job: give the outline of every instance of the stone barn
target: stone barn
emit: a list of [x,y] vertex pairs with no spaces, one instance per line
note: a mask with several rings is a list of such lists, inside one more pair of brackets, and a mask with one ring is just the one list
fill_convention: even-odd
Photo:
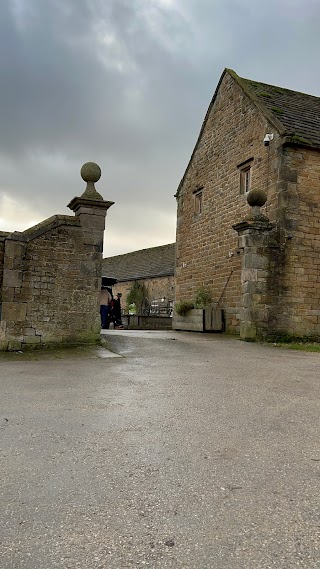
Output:
[[174,297],[174,276],[175,254],[175,243],[164,245],[140,250],[103,259],[102,274],[117,279],[117,283],[113,288],[114,293],[120,292],[123,298],[122,301],[123,308],[125,308],[127,296],[133,284],[137,282],[144,285],[147,291],[147,298],[150,304],[151,311],[153,306],[172,304]]
[[320,338],[320,98],[283,88],[241,78],[234,71],[226,69],[222,75],[209,107],[193,152],[177,192],[177,218],[175,299],[192,301],[200,287],[209,291],[213,298],[213,304],[223,309],[226,332],[239,333],[244,340],[275,335]]
[[65,345],[94,342],[100,338],[100,320],[98,301],[101,284],[101,273],[105,219],[107,211],[113,202],[105,201],[95,188],[94,183],[99,180],[101,173],[99,166],[93,163],[86,163],[81,170],[81,176],[87,183],[87,187],[80,197],[73,198],[68,206],[74,212],[74,216],[56,215],[23,232],[0,233],[0,292],[1,296],[0,349],[9,350],[55,345]]

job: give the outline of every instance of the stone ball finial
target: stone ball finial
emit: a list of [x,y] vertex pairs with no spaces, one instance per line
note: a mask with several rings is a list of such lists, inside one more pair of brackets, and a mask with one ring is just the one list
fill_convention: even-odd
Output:
[[265,191],[261,189],[252,189],[254,190],[250,190],[247,196],[247,203],[252,207],[261,207],[266,203],[267,199],[267,195]]
[[82,166],[80,174],[82,178],[87,184],[85,192],[83,193],[81,197],[92,200],[103,200],[102,196],[97,192],[94,184],[100,179],[101,175],[101,170],[97,163],[91,162],[87,162]]
[[93,183],[93,184],[99,180],[101,176],[101,170],[98,164],[97,164],[93,162],[88,162],[84,164],[83,165],[81,169],[81,176],[84,181],[88,183]]

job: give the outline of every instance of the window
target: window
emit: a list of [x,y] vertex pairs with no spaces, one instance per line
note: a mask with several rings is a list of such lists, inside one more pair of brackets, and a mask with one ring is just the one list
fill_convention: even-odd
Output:
[[251,187],[251,168],[250,166],[240,171],[240,193],[242,194],[246,194],[250,191]]
[[201,214],[203,206],[203,188],[199,189],[194,192],[194,213],[197,215]]
[[251,189],[252,169],[253,159],[250,159],[241,164],[237,167],[240,173],[240,194],[242,195],[246,195]]

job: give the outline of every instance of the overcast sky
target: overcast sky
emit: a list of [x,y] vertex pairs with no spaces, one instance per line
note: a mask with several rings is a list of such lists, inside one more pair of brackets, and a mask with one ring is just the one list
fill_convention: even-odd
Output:
[[320,96],[320,0],[159,0],[0,0],[1,13],[0,20],[0,230],[22,230],[56,213],[73,213],[65,207],[75,195],[81,195],[85,186],[79,174],[83,162],[96,161],[102,169],[102,176],[96,187],[105,199],[115,201],[107,216],[104,257],[175,241],[176,202],[174,196],[191,154],[209,103],[224,67],[233,68],[240,76],[297,90]]

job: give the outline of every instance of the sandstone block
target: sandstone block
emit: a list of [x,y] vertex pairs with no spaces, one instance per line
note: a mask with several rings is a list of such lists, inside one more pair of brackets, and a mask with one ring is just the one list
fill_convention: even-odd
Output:
[[2,320],[9,322],[21,322],[25,321],[27,312],[27,303],[3,302],[2,307]]
[[22,283],[22,275],[23,275],[22,271],[14,269],[10,270],[5,269],[3,275],[3,286],[6,287],[20,287]]

